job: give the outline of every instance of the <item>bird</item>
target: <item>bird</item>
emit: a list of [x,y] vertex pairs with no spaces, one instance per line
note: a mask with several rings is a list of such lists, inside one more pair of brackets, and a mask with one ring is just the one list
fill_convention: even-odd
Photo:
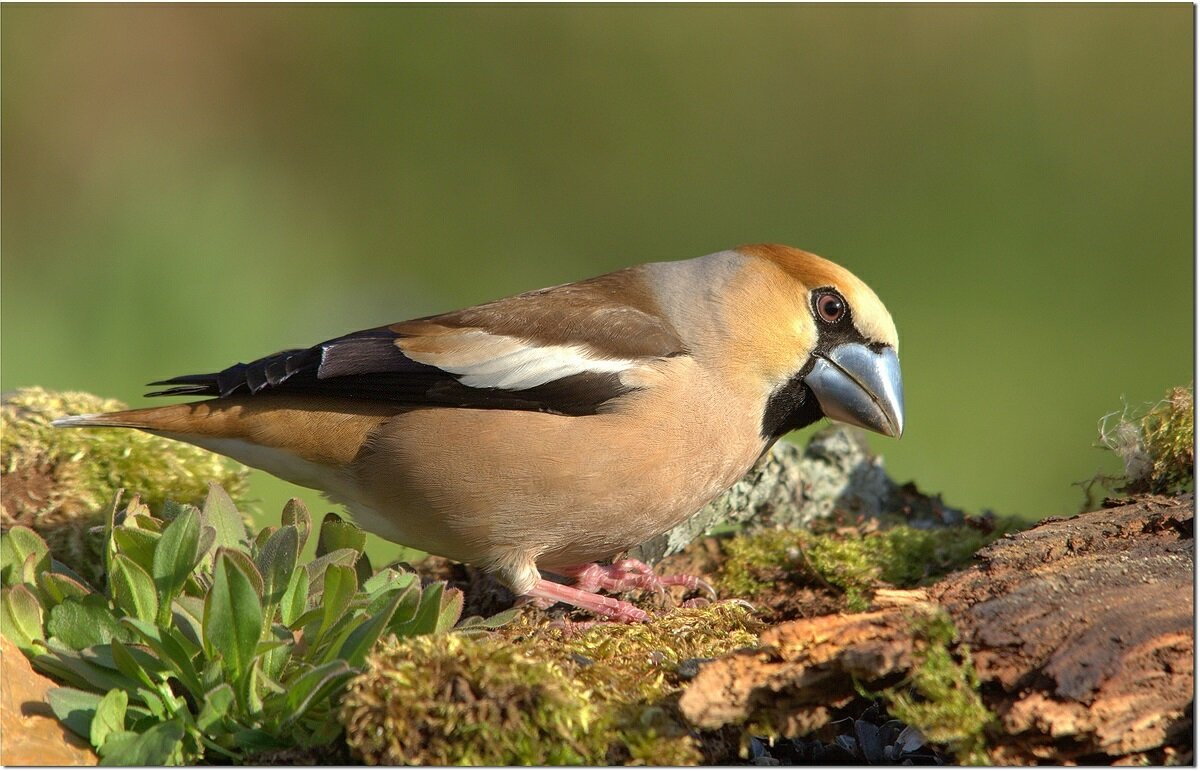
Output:
[[651,262],[442,314],[371,328],[207,373],[155,381],[152,396],[206,397],[198,401],[58,419],[57,427],[127,427],[194,444],[315,490],[348,509],[360,526],[388,540],[482,568],[515,593],[545,605],[560,601],[617,622],[645,621],[648,613],[603,591],[678,583],[697,586],[689,577],[658,577],[641,562],[612,559],[677,525],[737,482],[784,434],[827,418],[899,438],[905,425],[896,326],[879,297],[848,269],[811,253],[780,244],[750,244],[690,259]]

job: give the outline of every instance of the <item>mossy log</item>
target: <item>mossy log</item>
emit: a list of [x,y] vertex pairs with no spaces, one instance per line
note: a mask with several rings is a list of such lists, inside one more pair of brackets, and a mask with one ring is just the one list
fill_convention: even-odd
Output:
[[[692,723],[709,729],[746,722],[770,725],[781,735],[799,734],[827,720],[828,709],[849,703],[861,689],[879,692],[924,678],[940,679],[942,696],[927,703],[958,701],[941,719],[918,721],[946,732],[940,739],[958,747],[960,757],[1006,764],[1063,763],[1192,763],[1193,655],[1194,496],[1155,497],[1070,518],[1048,520],[1030,530],[1004,538],[979,552],[980,562],[924,590],[879,593],[872,611],[790,621],[762,634],[760,649],[732,653],[704,667],[680,699],[680,710]],[[965,692],[970,688],[996,719],[986,722]],[[951,649],[940,619],[953,622],[959,643]],[[971,736],[972,725],[981,730],[976,743]]]

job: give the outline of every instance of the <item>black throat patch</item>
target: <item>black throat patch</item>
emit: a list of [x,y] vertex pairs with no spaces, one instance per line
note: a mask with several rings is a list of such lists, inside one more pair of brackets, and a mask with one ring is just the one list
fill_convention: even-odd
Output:
[[774,391],[769,398],[763,416],[760,431],[762,436],[767,439],[776,439],[791,431],[805,427],[821,419],[824,415],[815,396],[803,380],[813,366],[811,360],[805,368],[791,377],[785,384]]

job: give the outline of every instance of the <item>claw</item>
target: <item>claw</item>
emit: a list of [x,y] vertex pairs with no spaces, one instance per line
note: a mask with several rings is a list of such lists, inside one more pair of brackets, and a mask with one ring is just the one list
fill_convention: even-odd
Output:
[[[665,597],[669,586],[682,586],[690,591],[702,590],[714,600],[717,595],[712,586],[698,577],[687,575],[657,576],[649,565],[635,559],[623,559],[605,567],[594,563],[555,571],[563,576],[575,579],[575,584],[568,586],[540,579],[526,596],[532,602],[542,605],[563,602],[592,612],[618,622],[641,622],[649,619],[650,615],[630,603],[598,594],[600,590],[616,593],[636,589],[653,591]],[[697,601],[684,602],[684,607],[697,607]],[[697,598],[705,603],[709,601]]]
[[614,598],[596,594],[587,590],[555,583],[540,578],[532,589],[527,593],[528,597],[566,603],[592,612],[620,623],[645,622],[650,618],[649,614],[630,603]]
[[717,595],[715,589],[699,577],[680,574],[664,576],[657,576],[649,565],[635,559],[625,559],[608,566],[592,564],[562,571],[565,575],[576,578],[576,586],[585,591],[595,592],[600,589],[612,592],[621,592],[633,589],[651,590],[662,594],[670,586],[681,586],[690,591],[701,590],[715,599]]

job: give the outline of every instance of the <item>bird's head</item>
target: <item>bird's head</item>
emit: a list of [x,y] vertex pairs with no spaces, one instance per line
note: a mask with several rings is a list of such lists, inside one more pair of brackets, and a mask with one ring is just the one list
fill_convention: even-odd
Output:
[[805,251],[785,246],[763,244],[740,247],[729,254],[740,256],[739,265],[730,277],[722,309],[731,353],[745,372],[752,372],[768,393],[762,421],[762,435],[771,438],[815,422],[823,416],[898,438],[904,430],[904,410],[896,328],[887,309],[867,285],[843,267]]

